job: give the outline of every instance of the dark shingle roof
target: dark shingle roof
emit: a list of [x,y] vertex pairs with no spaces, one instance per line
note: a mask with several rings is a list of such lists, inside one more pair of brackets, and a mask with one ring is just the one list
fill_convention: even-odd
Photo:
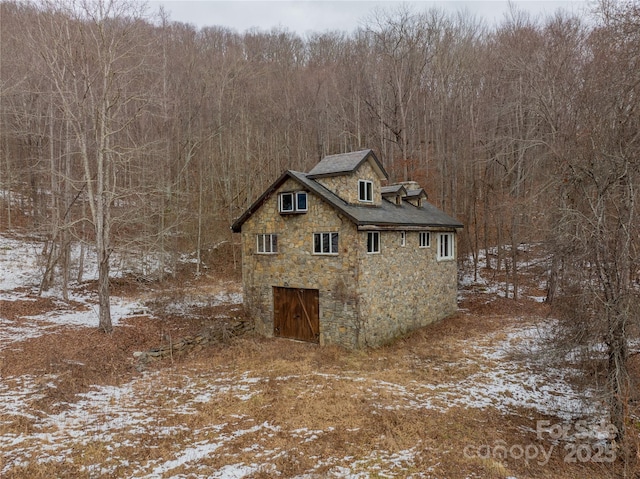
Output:
[[400,207],[384,199],[380,207],[362,206],[349,204],[327,189],[303,173],[288,171],[290,175],[346,216],[358,226],[368,225],[377,226],[420,226],[462,228],[462,224],[434,206],[425,201],[422,207],[417,207],[409,203],[404,202]]
[[314,178],[330,176],[334,176],[351,173],[357,169],[363,162],[369,159],[373,159],[373,165],[381,179],[389,177],[383,167],[371,149],[367,149],[353,152],[326,156],[308,173],[309,177]]
[[[464,227],[461,223],[426,201],[419,207],[407,202],[403,202],[399,205],[383,199],[381,206],[364,206],[349,204],[316,181],[309,174],[288,170],[277,180],[231,225],[234,232],[240,232],[243,224],[287,179],[291,178],[298,182],[303,188],[313,193],[348,218],[358,226],[403,227],[429,227],[460,228]],[[423,189],[410,191],[424,192]]]
[[399,184],[394,184],[396,185],[393,185],[381,187],[381,194],[384,195],[402,194],[406,195],[407,192],[403,185]]
[[427,198],[427,194],[423,188],[419,188],[419,189],[406,190],[406,194],[408,198],[422,197]]

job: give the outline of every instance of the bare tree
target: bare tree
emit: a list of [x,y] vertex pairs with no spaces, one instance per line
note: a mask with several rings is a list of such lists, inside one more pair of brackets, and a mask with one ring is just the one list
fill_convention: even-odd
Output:
[[607,395],[611,422],[616,428],[618,442],[628,441],[629,401],[635,391],[629,371],[630,341],[638,336],[640,305],[638,285],[640,253],[640,223],[637,200],[640,189],[640,72],[637,65],[640,58],[640,9],[636,3],[616,5],[604,5],[603,22],[591,34],[588,40],[590,54],[585,62],[573,156],[562,163],[558,186],[561,213],[556,230],[558,256],[564,267],[559,289],[558,309],[563,312],[562,337],[566,344],[581,346],[590,354],[603,348],[605,354],[602,369],[606,377]]
[[378,123],[383,157],[393,157],[393,151],[399,151],[400,156],[398,160],[401,166],[403,180],[409,179],[408,161],[414,154],[413,141],[415,137],[410,130],[414,123],[410,121],[412,113],[418,103],[418,96],[422,79],[431,59],[432,51],[429,44],[429,34],[432,29],[437,29],[439,25],[428,25],[427,16],[414,13],[406,6],[402,6],[392,13],[378,11],[369,23],[366,32],[370,39],[372,51],[375,55],[374,60],[367,72],[368,86],[368,94],[365,101]]
[[99,327],[106,332],[112,331],[110,308],[109,261],[113,249],[112,240],[113,215],[112,208],[117,196],[119,168],[130,159],[135,149],[131,147],[127,134],[134,120],[145,108],[148,96],[139,78],[146,68],[145,62],[149,55],[139,28],[144,18],[140,4],[105,0],[103,1],[55,2],[47,3],[32,37],[32,46],[40,52],[43,63],[42,71],[51,83],[56,99],[68,122],[74,146],[80,159],[95,239],[98,268]]

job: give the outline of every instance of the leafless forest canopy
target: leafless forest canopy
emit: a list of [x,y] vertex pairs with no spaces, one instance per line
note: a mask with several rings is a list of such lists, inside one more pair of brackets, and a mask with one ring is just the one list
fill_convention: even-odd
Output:
[[[187,253],[230,240],[229,224],[286,168],[306,171],[325,154],[371,147],[379,154],[393,181],[413,179],[426,186],[431,200],[467,225],[460,239],[461,257],[492,245],[500,246],[559,239],[558,218],[573,199],[574,179],[608,161],[637,161],[638,17],[635,5],[613,11],[604,7],[587,20],[561,14],[535,21],[516,9],[494,30],[463,14],[454,16],[435,10],[420,12],[402,8],[374,14],[352,34],[328,31],[303,38],[284,30],[236,32],[220,27],[197,28],[139,10],[137,3],[105,2],[39,4],[3,2],[1,22],[2,76],[2,216],[10,224],[17,214],[28,212],[32,226],[47,235],[79,237],[96,234],[83,220],[92,218],[92,194],[99,193],[111,209],[111,246]],[[506,253],[499,266],[513,266]]]

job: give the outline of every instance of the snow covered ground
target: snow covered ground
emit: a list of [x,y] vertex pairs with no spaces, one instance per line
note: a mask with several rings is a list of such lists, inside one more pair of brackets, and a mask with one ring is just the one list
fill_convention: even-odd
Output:
[[[37,420],[32,432],[3,434],[0,438],[0,449],[5,453],[4,474],[31,461],[63,461],[75,451],[90,448],[104,448],[109,454],[85,472],[91,477],[103,475],[121,477],[119,471],[126,464],[128,477],[153,478],[209,477],[226,478],[250,477],[257,472],[277,473],[275,462],[287,451],[270,445],[275,436],[287,435],[302,443],[314,442],[322,435],[332,433],[331,428],[311,430],[304,428],[285,430],[282,426],[242,413],[213,418],[211,423],[193,429],[188,418],[222,397],[241,403],[249,403],[268,387],[285,387],[291,384],[316,384],[323,388],[339,388],[349,382],[361,396],[385,398],[374,408],[423,410],[425,414],[443,413],[452,408],[493,408],[507,413],[527,409],[563,420],[572,421],[588,412],[581,396],[566,382],[562,371],[556,370],[544,375],[534,372],[521,363],[501,360],[514,349],[524,347],[523,341],[512,342],[521,336],[515,330],[495,347],[468,344],[468,348],[477,348],[490,360],[489,365],[460,382],[406,384],[367,378],[354,371],[337,374],[309,373],[272,379],[258,376],[251,370],[236,374],[212,370],[204,373],[201,369],[171,373],[150,373],[120,387],[96,386],[91,392],[82,395],[60,414],[42,415],[34,406],[47,382],[30,376],[4,378],[0,384],[0,416],[5,421],[21,417]],[[330,477],[398,477],[409,473],[419,448],[418,444],[414,448],[398,451],[374,450],[366,457],[317,457],[317,465]],[[179,446],[169,455],[129,464],[129,450],[145,448],[149,437],[166,440],[174,439]],[[242,454],[228,452],[241,440],[248,440],[254,445]],[[238,454],[238,462],[215,467],[215,458],[229,457]],[[535,343],[535,334],[531,328],[522,331],[528,345]],[[314,401],[314,388],[303,392],[305,401]],[[410,477],[431,477],[427,471],[412,473]],[[170,397],[170,401],[159,403],[157,397]],[[307,477],[318,471],[309,470]]]
[[[478,255],[478,271],[473,272],[473,256],[465,258],[464,269],[460,273],[459,282],[462,287],[470,287],[477,292],[482,292],[492,297],[499,297],[506,298],[513,297],[513,285],[495,277],[491,279],[486,278],[483,274],[490,274],[483,270],[482,266],[489,264],[493,269],[491,270],[495,276],[497,265],[497,248],[493,247],[486,251],[481,249]],[[530,285],[519,285],[518,295],[526,297],[534,302],[544,302],[546,298],[545,292],[547,288],[547,272],[551,265],[551,259],[547,253],[542,250],[541,245],[535,244],[523,244],[518,247],[518,254],[523,257],[517,261],[517,271],[522,272],[536,268],[546,273],[537,276],[537,283],[533,289]],[[504,255],[509,255],[509,245],[504,248]],[[502,260],[511,263],[511,258],[507,258]]]
[[[452,364],[408,352],[402,359],[417,370],[470,369],[464,377],[441,380],[406,378],[384,378],[346,367],[338,371],[304,368],[286,375],[265,375],[264,370],[239,370],[232,364],[212,365],[208,368],[186,367],[147,372],[120,386],[95,385],[89,391],[47,409],[39,403],[49,389],[56,388],[56,376],[1,376],[0,382],[0,476],[16,474],[34,464],[44,466],[56,463],[74,477],[198,478],[289,477],[282,469],[292,453],[291,444],[304,451],[317,444],[317,451],[304,459],[310,463],[300,478],[434,477],[436,464],[426,466],[422,457],[427,446],[419,442],[409,447],[378,447],[359,454],[324,454],[322,444],[338,432],[357,441],[361,426],[348,427],[329,421],[324,427],[310,427],[301,419],[295,427],[283,422],[279,414],[268,412],[278,405],[264,399],[276,397],[273,391],[298,399],[302,404],[328,400],[330,391],[347,391],[375,414],[423,411],[425,415],[445,415],[456,409],[484,411],[493,410],[508,415],[527,411],[531,417],[552,418],[569,424],[586,416],[595,421],[603,417],[583,391],[577,391],[570,383],[571,368],[545,368],[539,353],[547,323],[534,324],[515,318],[506,328],[483,337],[457,341],[456,346],[467,358]],[[72,294],[73,306],[14,321],[4,317],[0,308],[0,355],[4,349],[57,328],[96,327],[95,298],[89,292]],[[40,270],[37,243],[0,236],[0,301],[31,301]],[[176,315],[187,302],[192,306],[241,302],[239,293],[227,292],[204,299],[193,297],[169,306]],[[114,321],[129,316],[143,306],[139,300],[113,298]],[[78,451],[82,451],[83,463],[78,465]]]
[[[42,293],[42,297],[52,299],[56,305],[56,309],[41,315],[24,317],[28,321],[21,321],[19,325],[3,317],[0,304],[0,350],[7,347],[12,343],[39,336],[59,327],[94,327],[98,326],[97,299],[96,294],[82,290],[70,290],[68,303],[62,301],[60,289],[55,287]],[[18,239],[0,235],[0,301],[34,301],[42,276],[44,259],[42,255],[42,245],[36,241],[24,239]],[[118,297],[111,297],[112,323],[117,326],[120,319],[131,316],[142,309],[142,304],[136,299],[129,299]],[[88,253],[86,259],[86,268],[85,281],[97,279],[97,268],[94,255]]]

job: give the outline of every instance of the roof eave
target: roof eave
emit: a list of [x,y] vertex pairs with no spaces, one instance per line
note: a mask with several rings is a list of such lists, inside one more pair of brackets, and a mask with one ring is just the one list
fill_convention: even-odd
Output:
[[381,229],[404,230],[420,230],[425,228],[454,229],[461,229],[465,227],[461,224],[457,223],[458,224],[422,223],[375,223],[364,221],[356,222],[358,230],[364,231],[368,229],[372,230]]
[[354,173],[354,170],[345,170],[341,171],[337,171],[325,173],[313,174],[307,174],[306,177],[310,179],[325,178],[339,176],[349,175]]
[[[404,198],[407,194],[407,192],[404,186],[400,185],[397,187],[393,186],[389,187],[383,187],[382,186],[383,190],[381,193],[382,196],[395,196],[400,195]],[[395,188],[390,190],[385,192],[383,188]]]
[[304,186],[295,175],[292,174],[291,170],[286,170],[279,178],[272,183],[258,199],[254,201],[244,213],[232,224],[231,229],[233,233],[240,233],[242,226],[260,207],[273,193],[278,188],[285,182],[287,178],[291,178]]

